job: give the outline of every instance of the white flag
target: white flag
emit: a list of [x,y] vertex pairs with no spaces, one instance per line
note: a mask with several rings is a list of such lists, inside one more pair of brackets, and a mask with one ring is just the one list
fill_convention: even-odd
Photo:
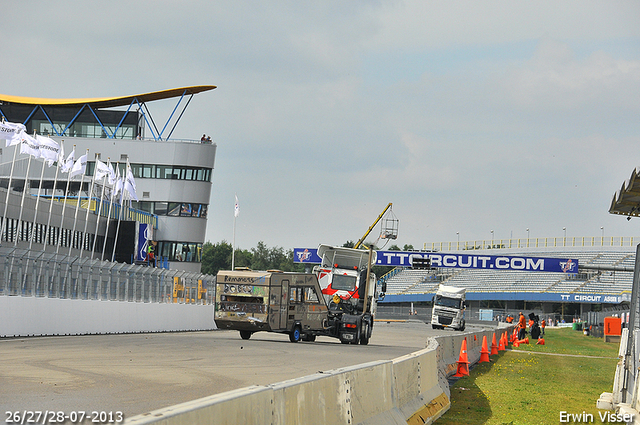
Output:
[[234,216],[237,217],[239,216],[239,205],[237,196],[236,194],[235,199]]
[[[11,146],[11,141],[22,132],[26,132],[26,127],[22,124],[18,123],[2,122],[0,124],[0,139],[6,139],[6,147]],[[18,144],[20,141],[13,143],[14,144]]]
[[122,190],[123,186],[123,183],[121,178],[120,177],[119,166],[116,170],[116,177],[114,187],[112,194],[112,200],[118,196]]
[[115,172],[114,173],[113,168],[110,162],[111,161],[108,161],[109,175],[108,180],[109,184],[113,186],[116,182],[117,176]]
[[[60,170],[62,173],[66,173],[70,171],[72,168],[74,164],[75,160],[75,148],[74,148],[67,158],[61,160]],[[62,153],[62,158],[64,155],[64,153]]]
[[42,158],[47,162],[50,168],[56,160],[57,162],[60,151],[60,147],[57,142],[50,138],[44,136],[36,135],[36,139],[40,146],[40,153]]
[[20,153],[28,154],[32,156],[37,159],[41,157],[40,146],[37,140],[33,137],[24,132],[20,133],[21,144],[20,149]]
[[136,193],[136,187],[135,182],[131,168],[129,163],[127,161],[127,171],[125,180],[124,185],[124,189],[128,192],[131,197],[137,201],[139,201],[139,200]]
[[72,178],[79,175],[84,174],[86,170],[87,160],[87,154],[85,154],[78,158],[73,165],[70,172],[70,177]]
[[96,161],[95,168],[95,180],[99,180],[105,177],[105,176],[109,176],[112,171],[110,166],[97,159]]

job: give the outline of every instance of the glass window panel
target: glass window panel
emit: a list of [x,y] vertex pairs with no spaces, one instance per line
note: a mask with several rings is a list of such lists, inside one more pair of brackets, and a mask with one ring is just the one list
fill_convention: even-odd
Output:
[[168,210],[167,215],[172,216],[179,216],[180,214],[181,209],[182,205],[181,203],[170,202],[169,204],[168,202]]
[[142,172],[143,167],[142,164],[131,164],[131,168],[134,176],[136,178],[141,178],[142,176],[143,170]]
[[193,178],[194,170],[190,168],[189,168],[185,170],[185,179],[188,180],[192,180]]
[[201,168],[197,170],[196,175],[196,180],[201,181],[204,179],[204,170]]
[[205,218],[207,217],[207,213],[208,207],[207,205],[202,205],[202,207],[200,211],[200,216],[201,218]]
[[192,205],[189,203],[183,203],[181,208],[181,212],[180,215],[183,216],[192,216]]
[[167,215],[168,209],[168,203],[166,202],[155,202],[154,211],[155,214],[160,216],[161,215]]
[[142,177],[145,178],[152,178],[154,175],[154,170],[155,166],[153,165],[145,164],[143,167]]
[[141,201],[137,203],[139,204],[138,205],[137,209],[138,209],[145,212],[152,213],[153,213],[153,203],[148,201]]

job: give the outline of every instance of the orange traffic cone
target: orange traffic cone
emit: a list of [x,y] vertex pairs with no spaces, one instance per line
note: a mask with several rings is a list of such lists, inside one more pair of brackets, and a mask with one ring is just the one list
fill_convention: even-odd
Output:
[[456,377],[469,376],[469,364],[467,352],[467,342],[465,338],[462,342],[459,359],[457,363],[457,373],[452,376]]
[[489,354],[493,355],[498,354],[498,348],[497,348],[495,332],[494,331],[493,336],[491,348],[491,353]]
[[537,345],[545,345],[545,341],[544,338],[539,338],[536,344]]
[[520,343],[520,341],[516,339],[513,343],[513,344],[515,347],[519,347]]
[[480,358],[479,363],[486,362],[490,362],[489,353],[486,335],[485,336],[484,334],[483,339],[482,347],[480,352],[481,354]]
[[500,337],[500,340],[498,348],[499,351],[505,351],[504,338],[502,337]]

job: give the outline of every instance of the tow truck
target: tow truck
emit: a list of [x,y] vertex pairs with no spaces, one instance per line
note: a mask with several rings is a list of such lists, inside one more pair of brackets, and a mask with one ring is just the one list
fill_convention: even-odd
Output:
[[218,328],[239,330],[242,339],[249,339],[253,333],[261,331],[287,333],[291,342],[306,341],[315,341],[317,336],[327,336],[337,338],[344,344],[356,344],[367,345],[371,337],[378,297],[383,297],[384,287],[377,288],[375,275],[370,269],[376,262],[376,253],[371,246],[364,250],[358,248],[380,220],[384,219],[379,239],[396,240],[398,221],[391,210],[390,202],[353,248],[320,245],[317,251],[322,263],[313,268],[312,273],[296,273],[273,270],[261,271],[244,270],[220,271],[217,276],[216,306],[214,319]]
[[[242,339],[249,339],[254,332],[264,331],[288,334],[291,342],[314,341],[318,335],[337,338],[344,344],[355,344],[368,345],[372,332],[377,296],[374,276],[369,267],[375,262],[375,254],[372,249],[368,251],[322,245],[323,258],[336,263],[318,266],[314,273],[304,273],[284,272],[276,270],[260,271],[246,270],[220,271],[217,276],[216,306],[214,319],[219,329],[238,330]],[[323,288],[317,276],[322,275]]]

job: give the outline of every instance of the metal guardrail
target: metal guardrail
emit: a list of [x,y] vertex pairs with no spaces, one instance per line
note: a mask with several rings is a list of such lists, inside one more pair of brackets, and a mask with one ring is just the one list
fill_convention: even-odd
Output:
[[523,248],[536,248],[595,247],[631,247],[640,243],[640,237],[606,237],[564,237],[542,238],[500,239],[465,241],[424,243],[423,248],[424,251],[454,251],[475,250],[498,249]]
[[113,301],[159,303],[210,304],[214,302],[215,276],[198,273],[144,266],[133,264],[112,262],[96,259],[68,256],[2,247],[0,251],[0,296],[25,296],[51,298]]

